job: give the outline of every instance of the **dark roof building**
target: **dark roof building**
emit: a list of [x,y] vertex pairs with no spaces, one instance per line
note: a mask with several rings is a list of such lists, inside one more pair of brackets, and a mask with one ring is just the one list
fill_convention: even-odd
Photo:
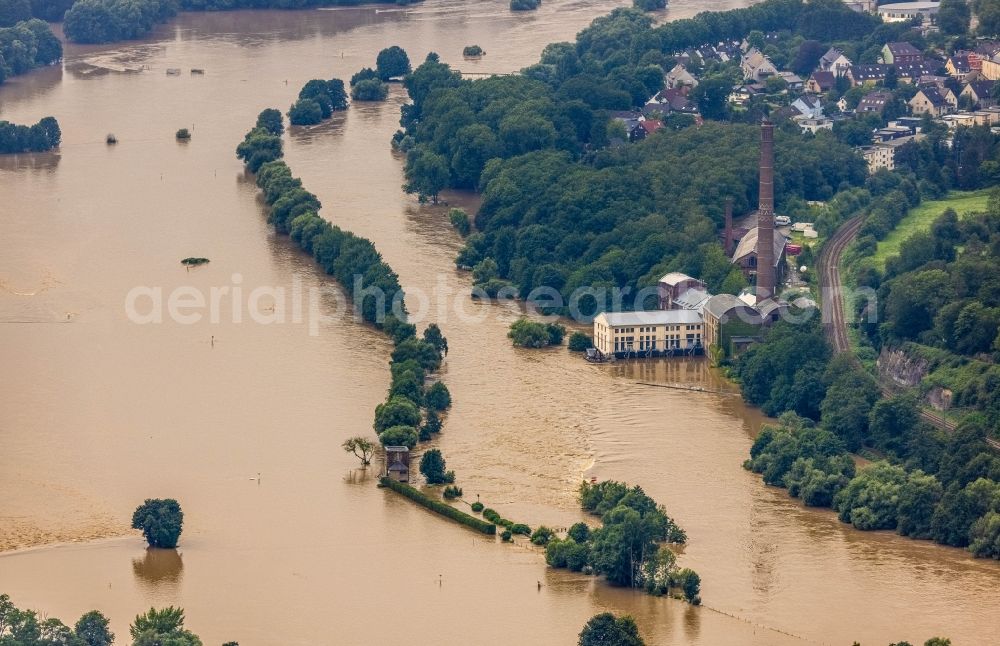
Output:
[[873,113],[882,114],[885,108],[893,100],[893,96],[892,92],[876,91],[867,94],[861,99],[857,107],[856,112],[860,114],[863,113]]

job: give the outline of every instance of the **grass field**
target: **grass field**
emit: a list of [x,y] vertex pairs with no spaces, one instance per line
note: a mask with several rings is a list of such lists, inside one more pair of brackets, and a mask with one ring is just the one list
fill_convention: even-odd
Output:
[[902,242],[915,233],[928,230],[935,219],[945,210],[950,207],[956,211],[960,218],[970,212],[985,210],[991,189],[971,192],[952,191],[946,198],[939,200],[925,201],[909,212],[896,228],[882,241],[878,245],[877,250],[872,259],[879,268],[883,268],[888,257],[898,254]]

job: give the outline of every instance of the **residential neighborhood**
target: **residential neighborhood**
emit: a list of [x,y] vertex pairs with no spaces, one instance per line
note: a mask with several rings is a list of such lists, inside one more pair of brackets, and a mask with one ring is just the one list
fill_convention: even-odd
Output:
[[[787,33],[755,33],[739,41],[708,43],[674,54],[675,64],[664,76],[663,89],[649,98],[642,110],[612,114],[624,128],[627,142],[640,141],[663,127],[683,127],[717,117],[720,106],[713,104],[713,95],[701,85],[704,79],[727,74],[735,79],[722,107],[730,119],[743,114],[749,122],[766,116],[781,126],[792,123],[804,134],[813,135],[826,130],[844,140],[844,132],[850,132],[850,142],[867,161],[870,172],[893,169],[896,152],[908,143],[919,140],[927,123],[946,127],[950,132],[959,127],[984,126],[1000,128],[1000,109],[996,108],[1000,89],[1000,41],[979,40],[949,52],[931,48],[921,49],[909,41],[891,42],[854,60],[847,54],[851,47],[834,44],[815,50],[817,58],[806,67],[781,51],[791,36]],[[938,3],[916,2],[876,6],[870,2],[847,3],[857,11],[879,12],[885,22],[897,22],[923,15],[925,25],[914,29],[916,34],[933,34]],[[870,122],[872,126],[865,140],[857,140],[858,124]]]

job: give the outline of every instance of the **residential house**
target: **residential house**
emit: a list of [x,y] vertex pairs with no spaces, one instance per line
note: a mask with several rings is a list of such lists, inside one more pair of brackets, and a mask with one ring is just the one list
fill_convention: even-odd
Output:
[[[976,54],[963,53],[965,54],[956,54],[948,57],[945,65],[948,75],[956,79],[961,82],[965,82],[968,76],[973,70],[969,56],[976,57]],[[981,59],[978,64],[981,70]]]
[[819,98],[811,95],[803,95],[794,101],[790,106],[798,111],[798,116],[810,118],[819,118],[824,116],[821,102]]
[[881,52],[881,62],[890,65],[896,65],[919,62],[923,61],[923,55],[921,51],[908,42],[894,42],[885,44]]
[[667,89],[671,89],[683,86],[691,87],[695,87],[699,84],[697,78],[689,72],[685,66],[681,64],[676,64],[665,77]]
[[698,111],[697,107],[689,98],[690,86],[680,86],[675,88],[665,89],[653,96],[645,105],[643,109],[643,114],[649,116],[657,113],[664,115],[676,112],[686,114],[696,115]]
[[792,72],[786,71],[778,72],[778,76],[784,80],[789,91],[796,92],[801,92],[805,86],[805,82],[797,75]]
[[909,102],[913,114],[918,115],[929,114],[934,117],[940,117],[950,112],[952,107],[935,85],[919,89],[917,93]]
[[827,72],[832,72],[836,77],[845,74],[852,64],[840,49],[831,47],[819,60],[819,70]]
[[777,69],[769,58],[761,52],[755,48],[750,48],[743,57],[741,67],[745,80],[762,81],[771,76],[777,74]]
[[960,95],[962,97],[967,97],[971,104],[977,107],[982,108],[993,107],[997,103],[993,95],[993,91],[997,81],[983,79],[971,81],[964,87]]
[[627,140],[631,142],[644,139],[647,133],[641,124],[645,117],[640,112],[624,111],[617,111],[610,114],[614,121],[621,123],[624,129]]
[[865,159],[868,164],[869,173],[873,173],[881,169],[893,170],[896,151],[901,147],[911,142],[920,140],[923,136],[919,134],[908,134],[908,135],[885,140],[876,140],[873,145],[860,148],[859,151]]
[[867,94],[861,99],[857,107],[856,112],[858,114],[874,113],[882,115],[886,107],[893,99],[893,95],[891,92],[879,91],[875,91]]
[[836,84],[836,77],[832,72],[824,71],[821,71],[812,73],[806,85],[806,90],[811,93],[816,94],[823,94],[835,88]]
[[890,66],[886,64],[874,64],[870,65],[853,65],[848,72],[848,77],[853,87],[864,85],[872,85],[884,81],[889,70]]
[[933,75],[935,68],[932,64],[925,61],[917,61],[915,62],[907,62],[895,64],[897,78],[899,82],[917,84],[922,77]]
[[989,80],[995,81],[1000,80],[1000,53],[988,58],[982,58],[980,77]]

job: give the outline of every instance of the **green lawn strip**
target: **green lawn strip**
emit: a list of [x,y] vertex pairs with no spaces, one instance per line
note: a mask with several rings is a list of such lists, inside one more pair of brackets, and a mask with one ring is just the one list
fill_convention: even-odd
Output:
[[901,243],[915,233],[928,230],[935,219],[946,209],[951,208],[957,212],[960,218],[970,212],[985,210],[991,188],[973,192],[951,191],[945,199],[924,201],[917,207],[911,210],[906,216],[888,235],[884,240],[878,243],[877,249],[872,259],[878,268],[883,269],[888,258],[899,253]]

